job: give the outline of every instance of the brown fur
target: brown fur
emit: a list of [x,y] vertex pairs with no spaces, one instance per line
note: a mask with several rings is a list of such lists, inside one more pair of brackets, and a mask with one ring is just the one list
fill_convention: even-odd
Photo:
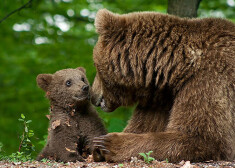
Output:
[[[42,74],[38,75],[37,79],[37,83],[39,87],[43,89],[46,93],[47,98],[50,100],[51,110],[50,117],[50,125],[48,131],[48,140],[46,145],[42,151],[37,158],[39,161],[44,158],[59,161],[68,162],[83,161],[93,150],[92,141],[94,137],[106,134],[106,131],[102,123],[102,122],[94,108],[92,106],[88,99],[89,95],[89,84],[86,78],[84,69],[80,67],[76,69],[66,69],[58,71],[54,74]],[[72,85],[68,86],[66,85],[69,80]]]
[[94,139],[95,144],[107,161],[122,161],[138,155],[139,152],[154,151],[152,156],[159,160],[163,160],[167,158],[172,162],[183,160],[200,161],[211,160],[230,160],[235,159],[235,46],[235,25],[227,20],[215,18],[195,19],[184,19],[173,16],[150,12],[133,13],[122,15],[114,14],[106,10],[101,10],[97,13],[95,24],[99,37],[93,52],[93,57],[97,72],[92,88],[93,92],[92,100],[93,104],[98,105],[105,111],[112,111],[121,106],[127,106],[138,103],[133,115],[123,133],[112,133]]

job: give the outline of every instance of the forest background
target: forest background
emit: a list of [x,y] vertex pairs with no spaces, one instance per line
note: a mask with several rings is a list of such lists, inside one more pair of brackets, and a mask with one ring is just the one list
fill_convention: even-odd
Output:
[[[94,26],[94,18],[98,9],[106,8],[119,14],[136,11],[154,11],[166,13],[168,4],[167,0],[159,0],[155,1],[149,0],[1,0],[0,3],[0,151],[6,155],[10,154],[17,151],[20,143],[20,137],[22,133],[23,126],[18,120],[23,113],[27,119],[33,120],[30,124],[30,129],[34,130],[34,137],[32,140],[36,148],[34,156],[39,152],[45,143],[47,133],[48,119],[44,116],[49,113],[49,102],[45,97],[45,93],[36,86],[36,76],[41,73],[53,73],[58,70],[66,68],[75,68],[82,65],[87,71],[87,76],[91,84],[92,84],[96,71],[93,64],[92,53],[93,48],[97,40],[97,36]],[[235,22],[235,0],[202,0],[199,6],[198,13],[198,17],[219,17],[228,19]],[[121,132],[125,126],[133,110],[133,107],[127,108],[122,107],[111,113],[106,113],[97,108],[109,132]],[[16,11],[12,15],[5,19],[3,18],[13,11],[25,5],[22,10]]]

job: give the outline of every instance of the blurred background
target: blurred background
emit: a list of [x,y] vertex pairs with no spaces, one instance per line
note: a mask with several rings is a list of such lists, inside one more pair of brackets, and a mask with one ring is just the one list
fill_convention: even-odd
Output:
[[[98,9],[105,8],[118,13],[124,13],[136,11],[155,11],[163,13],[167,13],[168,4],[167,0],[100,0],[1,0],[0,3],[0,99],[0,141],[3,145],[2,152],[7,155],[18,150],[20,141],[19,137],[22,133],[23,126],[18,120],[23,113],[26,118],[32,120],[30,124],[30,129],[34,130],[35,135],[32,141],[36,147],[35,156],[42,148],[47,134],[48,120],[45,115],[49,113],[49,103],[43,91],[36,86],[36,76],[41,73],[53,73],[58,70],[66,68],[75,68],[79,66],[86,68],[88,80],[92,83],[96,72],[93,64],[92,55],[92,51],[97,39],[94,26],[94,18]],[[235,0],[201,0],[198,10],[198,17],[219,17],[228,19],[235,22]],[[133,107],[127,108],[122,107],[111,113],[105,113],[98,109],[100,115],[103,119],[106,126],[109,132],[119,132],[123,130],[133,110]],[[6,19],[3,18],[12,12],[16,12]],[[15,10],[25,6],[20,10]]]

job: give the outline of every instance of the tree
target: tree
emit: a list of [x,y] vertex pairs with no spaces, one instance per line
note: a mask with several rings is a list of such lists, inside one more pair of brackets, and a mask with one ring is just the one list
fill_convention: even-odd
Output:
[[197,10],[199,6],[201,0],[168,0],[168,6],[167,13],[175,15],[182,17],[187,17],[191,18],[193,17],[197,17]]

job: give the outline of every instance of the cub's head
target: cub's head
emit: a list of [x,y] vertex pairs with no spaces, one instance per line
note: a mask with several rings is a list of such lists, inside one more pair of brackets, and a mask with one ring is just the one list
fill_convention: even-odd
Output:
[[88,101],[89,95],[89,84],[85,74],[85,69],[81,67],[79,67],[75,69],[65,69],[58,71],[53,74],[39,74],[37,77],[37,83],[40,88],[46,92],[46,96],[53,104],[57,104],[62,107],[68,107],[68,105],[75,105],[83,103]]

